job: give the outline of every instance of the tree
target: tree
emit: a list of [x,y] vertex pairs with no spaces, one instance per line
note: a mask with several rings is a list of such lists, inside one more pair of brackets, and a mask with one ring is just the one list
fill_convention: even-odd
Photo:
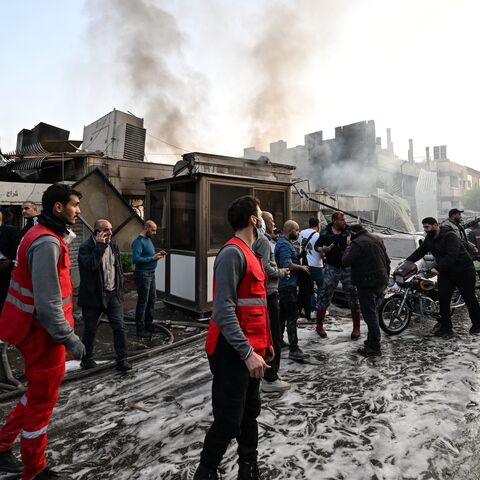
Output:
[[466,191],[464,197],[464,202],[465,208],[471,210],[476,211],[480,211],[480,187],[476,186],[471,189]]

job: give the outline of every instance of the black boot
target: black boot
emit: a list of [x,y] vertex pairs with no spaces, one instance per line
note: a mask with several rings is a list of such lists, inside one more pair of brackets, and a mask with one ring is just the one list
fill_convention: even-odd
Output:
[[68,475],[59,473],[52,470],[48,467],[39,474],[34,477],[34,480],[69,480],[70,478]]
[[11,449],[4,452],[0,452],[0,472],[17,473],[23,473],[23,465],[21,461],[16,458],[13,453]]
[[194,475],[193,480],[219,480],[220,478],[216,469],[215,470],[211,470],[201,464],[200,463]]
[[258,466],[257,462],[239,462],[239,470],[237,480],[262,480]]

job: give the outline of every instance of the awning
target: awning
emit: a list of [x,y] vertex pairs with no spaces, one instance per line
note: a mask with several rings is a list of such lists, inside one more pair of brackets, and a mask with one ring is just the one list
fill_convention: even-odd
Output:
[[43,158],[39,158],[24,160],[19,160],[15,161],[13,165],[11,163],[11,170],[14,171],[18,171],[35,170],[41,168],[42,164],[45,159],[45,157],[41,157]]

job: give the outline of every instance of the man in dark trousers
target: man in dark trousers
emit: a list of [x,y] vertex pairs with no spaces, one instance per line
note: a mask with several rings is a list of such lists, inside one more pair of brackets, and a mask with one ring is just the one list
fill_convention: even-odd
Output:
[[258,429],[257,420],[261,407],[259,388],[261,379],[269,367],[266,362],[273,360],[273,349],[268,321],[266,279],[261,259],[252,250],[252,245],[257,237],[257,229],[261,224],[261,212],[257,200],[249,195],[234,200],[228,209],[228,220],[235,233],[219,252],[214,263],[213,300],[213,309],[206,341],[206,350],[213,375],[212,398],[214,421],[206,435],[199,465],[194,476],[194,480],[218,480],[217,469],[230,442],[236,438],[238,443],[239,469],[238,480],[260,480],[260,475],[257,462]]
[[368,327],[368,334],[364,347],[359,349],[359,353],[366,356],[381,355],[381,347],[380,343],[381,337],[378,315],[378,308],[383,299],[390,272],[390,260],[382,240],[378,237],[370,233],[360,224],[356,224],[349,227],[351,241],[342,258],[342,266],[351,268],[351,275],[352,283],[356,286],[361,310],[364,320]]
[[141,338],[150,338],[152,333],[160,331],[160,327],[153,323],[154,315],[154,307],[156,299],[156,292],[155,271],[157,267],[158,261],[165,257],[166,253],[165,251],[156,252],[152,239],[152,236],[156,234],[157,230],[157,225],[151,220],[147,220],[142,231],[132,243],[132,261],[135,265],[135,269],[134,276],[137,288],[137,302],[135,315],[136,327],[136,335]]
[[3,225],[3,216],[0,211],[0,313],[6,298],[14,263],[16,252],[18,231],[13,225]]
[[262,226],[257,230],[258,234],[258,238],[253,245],[252,250],[262,257],[263,266],[268,278],[267,285],[267,303],[274,350],[274,359],[268,364],[271,368],[266,370],[262,383],[262,391],[267,392],[282,392],[290,389],[290,384],[282,380],[278,374],[280,365],[282,333],[281,332],[279,302],[278,284],[280,278],[284,278],[289,276],[289,272],[288,268],[279,269],[275,261],[275,257],[271,247],[270,239],[274,229],[275,225],[272,214],[265,211],[262,214]]
[[346,250],[349,237],[345,215],[341,212],[336,211],[332,215],[332,221],[320,234],[314,248],[324,257],[324,278],[319,293],[318,291],[317,307],[316,330],[318,335],[323,338],[328,337],[324,327],[324,320],[338,283],[341,282],[351,311],[353,327],[351,335],[351,340],[357,340],[360,336],[360,309],[356,287],[352,284],[351,277],[351,269],[342,265],[342,257]]
[[102,312],[106,313],[113,331],[114,347],[116,354],[117,370],[124,372],[132,368],[127,359],[127,336],[124,322],[123,301],[123,274],[120,254],[118,246],[112,238],[112,225],[107,219],[99,219],[95,222],[93,235],[80,246],[78,258],[80,281],[78,304],[82,309],[82,316],[84,324],[83,341],[87,351],[81,365],[85,369],[96,368],[96,363],[93,357],[94,341],[99,319]]
[[438,274],[438,287],[441,319],[439,328],[434,329],[434,335],[445,338],[449,337],[453,334],[451,318],[451,296],[457,287],[466,304],[472,324],[469,332],[473,335],[480,335],[480,307],[475,294],[476,274],[473,263],[464,243],[449,225],[440,226],[435,218],[427,217],[422,220],[423,228],[426,233],[426,237],[418,249],[405,260],[413,262],[420,260],[429,252],[434,256],[436,265],[432,272]]
[[281,330],[282,338],[286,326],[289,343],[289,359],[299,362],[303,362],[307,355],[302,350],[298,344],[297,326],[298,314],[298,297],[297,290],[299,278],[299,273],[309,274],[309,267],[305,265],[301,265],[293,244],[299,237],[299,227],[298,223],[292,220],[287,220],[283,227],[283,234],[279,239],[275,247],[275,258],[277,265],[281,268],[288,268],[290,272],[289,277],[282,278],[279,282],[279,296],[280,310]]
[[[22,480],[68,479],[67,475],[57,473],[48,467],[45,455],[48,427],[52,412],[58,398],[59,390],[65,371],[66,350],[72,352],[73,358],[81,360],[86,350],[74,330],[72,287],[68,246],[74,235],[67,227],[74,224],[80,211],[79,205],[81,194],[65,184],[54,184],[46,189],[42,198],[43,210],[36,225],[29,230],[20,243],[13,273],[4,307],[0,316],[0,339],[16,346],[25,360],[25,374],[27,382],[27,391],[10,413],[0,433],[0,472],[23,472]],[[17,435],[21,435],[21,454],[24,467],[11,453]]]

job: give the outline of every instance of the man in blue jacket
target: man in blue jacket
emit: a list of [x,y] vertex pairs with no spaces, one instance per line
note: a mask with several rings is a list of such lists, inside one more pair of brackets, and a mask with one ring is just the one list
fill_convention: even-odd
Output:
[[275,247],[275,260],[279,268],[288,268],[291,276],[280,279],[278,289],[279,293],[280,313],[280,317],[282,336],[286,326],[289,342],[289,359],[300,362],[302,362],[307,355],[302,351],[298,345],[297,329],[298,309],[297,305],[298,301],[297,289],[298,283],[298,272],[302,271],[309,274],[308,266],[301,265],[292,242],[299,238],[299,226],[294,220],[287,220],[283,227],[283,234],[278,241]]
[[132,243],[132,261],[135,265],[135,278],[138,296],[135,316],[137,336],[143,338],[149,338],[151,334],[159,330],[158,326],[153,324],[154,308],[156,297],[155,270],[157,266],[157,262],[166,255],[165,251],[156,252],[151,237],[156,234],[157,226],[152,220],[147,220],[141,233]]

